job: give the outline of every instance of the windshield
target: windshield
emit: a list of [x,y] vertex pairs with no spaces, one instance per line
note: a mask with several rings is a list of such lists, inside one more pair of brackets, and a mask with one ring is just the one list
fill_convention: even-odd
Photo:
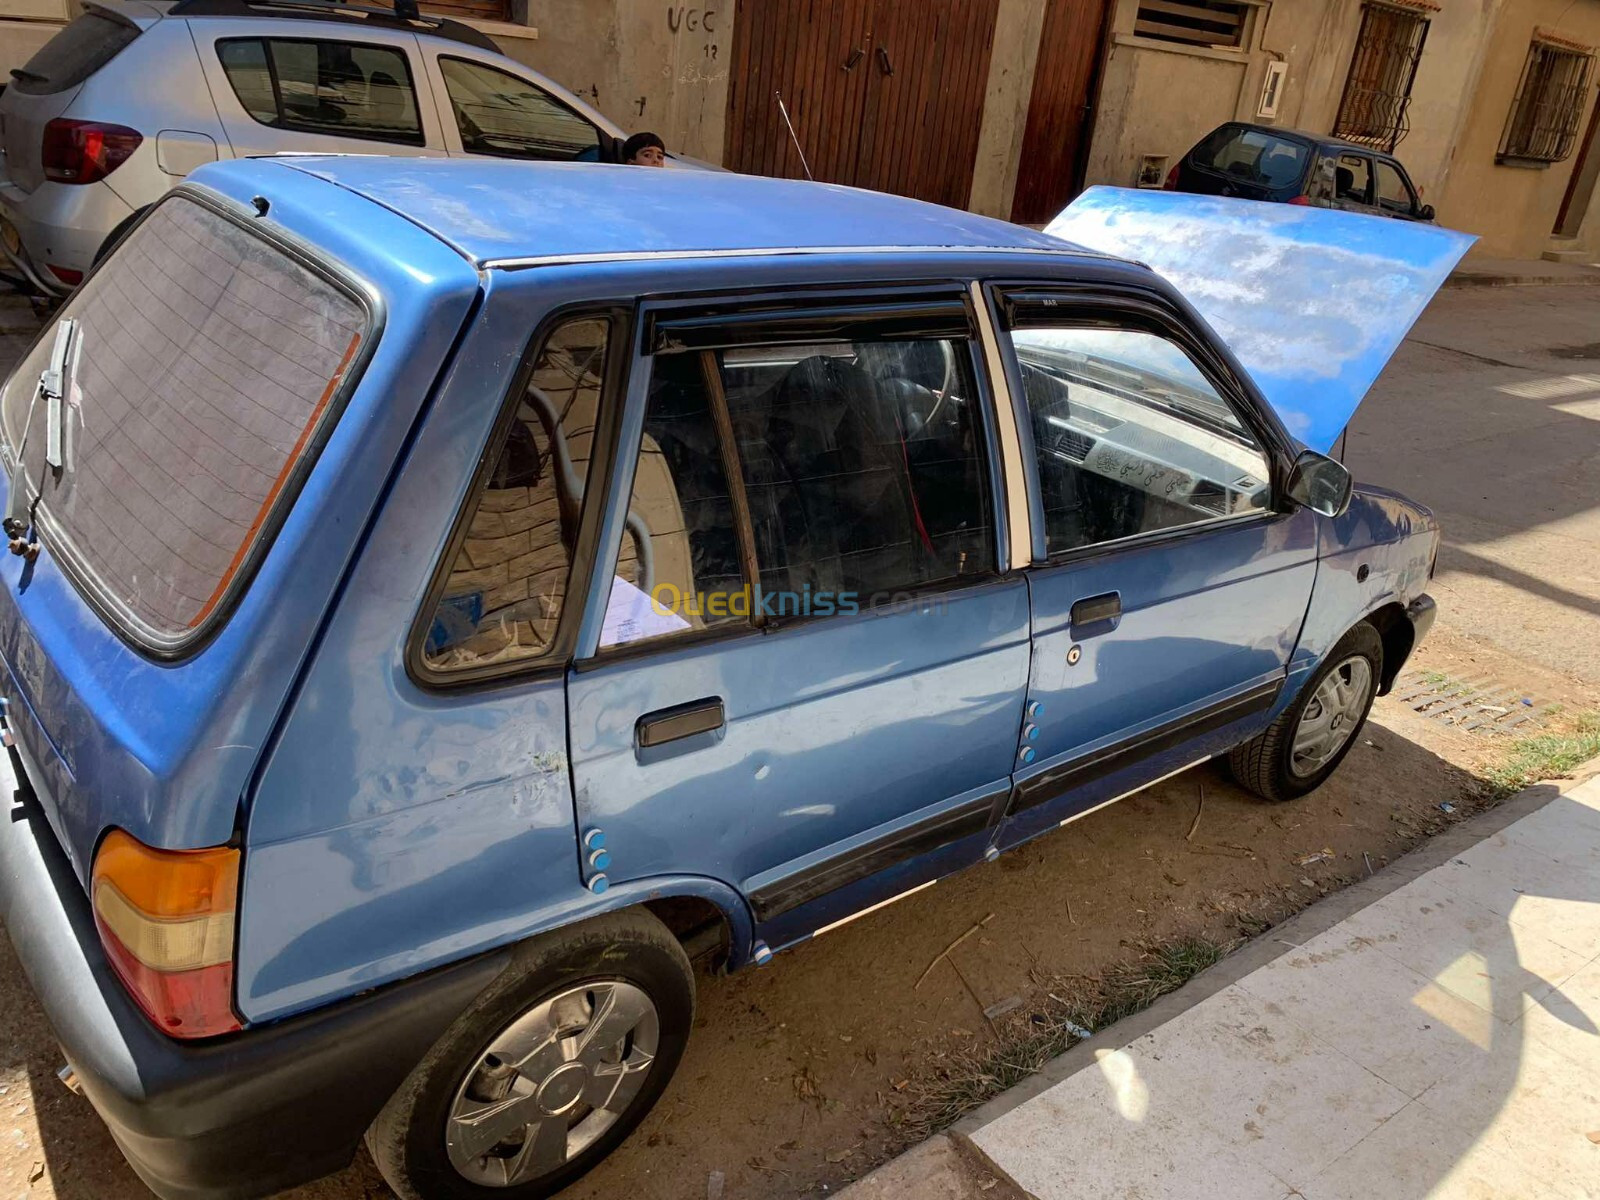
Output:
[[319,446],[367,327],[366,310],[355,298],[248,230],[190,199],[175,197],[159,205],[64,307],[60,320],[75,322],[70,378],[63,380],[62,467],[46,464],[47,430],[37,399],[57,338],[50,327],[9,380],[0,403],[0,424],[13,486],[37,497],[44,547],[133,636],[156,649],[172,649],[192,639],[249,570]]
[[1262,130],[1235,126],[1226,126],[1210,134],[1194,151],[1192,159],[1195,166],[1229,175],[1246,182],[1276,188],[1291,186],[1303,177],[1311,152],[1305,145]]

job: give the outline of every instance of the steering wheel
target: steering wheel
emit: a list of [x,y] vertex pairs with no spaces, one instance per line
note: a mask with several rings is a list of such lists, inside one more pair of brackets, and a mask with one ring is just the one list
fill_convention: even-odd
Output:
[[941,410],[952,388],[956,371],[956,356],[952,343],[948,340],[941,340],[940,345],[944,362],[944,373],[940,389],[936,393],[935,403],[924,419],[924,427],[931,425]]

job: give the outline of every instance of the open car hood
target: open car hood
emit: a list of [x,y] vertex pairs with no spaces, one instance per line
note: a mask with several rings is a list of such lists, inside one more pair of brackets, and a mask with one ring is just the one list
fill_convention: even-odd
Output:
[[1046,232],[1093,250],[1145,263],[1176,287],[1227,344],[1294,437],[1317,451],[1328,452],[1420,313],[1473,242],[1473,236],[1428,225],[1326,209],[1163,191],[1092,187],[1049,223]]

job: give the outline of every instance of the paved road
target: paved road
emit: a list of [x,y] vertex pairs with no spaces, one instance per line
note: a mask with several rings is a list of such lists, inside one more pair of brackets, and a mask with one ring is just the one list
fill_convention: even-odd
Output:
[[1349,434],[1345,459],[1361,479],[1391,486],[1435,508],[1444,525],[1444,543],[1434,592],[1440,604],[1440,620],[1458,631],[1592,684],[1600,683],[1600,638],[1595,635],[1600,608],[1600,287],[1447,289],[1430,306],[1359,412]]

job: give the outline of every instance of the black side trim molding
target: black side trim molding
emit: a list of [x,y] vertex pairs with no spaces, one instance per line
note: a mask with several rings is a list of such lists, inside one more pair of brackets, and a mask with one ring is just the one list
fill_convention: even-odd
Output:
[[1031,778],[1016,787],[1008,811],[1010,816],[1029,809],[1197,737],[1270,708],[1283,685],[1280,679],[1251,688],[1200,711],[1167,723],[1148,732],[1060,765]]
[[826,894],[870,876],[900,862],[942,847],[988,828],[996,796],[989,792],[910,827],[895,831],[810,868],[806,868],[751,892],[749,897],[757,920],[764,922]]

